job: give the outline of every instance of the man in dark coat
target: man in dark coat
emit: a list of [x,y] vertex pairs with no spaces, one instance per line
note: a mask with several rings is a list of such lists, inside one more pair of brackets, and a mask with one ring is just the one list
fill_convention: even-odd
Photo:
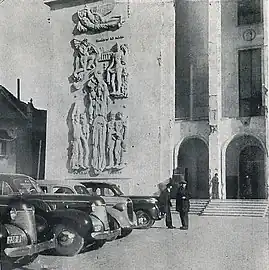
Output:
[[176,197],[176,211],[178,211],[179,212],[182,225],[183,226],[179,228],[182,230],[188,230],[188,214],[190,207],[190,200],[189,202],[190,197],[186,186],[187,184],[188,183],[184,180],[181,180],[179,184],[180,184]]
[[164,214],[165,212],[166,217],[165,222],[166,220],[166,225],[168,229],[172,229],[175,228],[172,224],[172,218],[170,206],[171,208],[172,206],[170,194],[172,186],[170,183],[168,184],[167,184],[165,189],[161,192],[159,200],[160,200],[161,205],[161,209]]
[[212,199],[219,199],[219,182],[218,175],[216,172],[215,174],[211,181],[212,191]]

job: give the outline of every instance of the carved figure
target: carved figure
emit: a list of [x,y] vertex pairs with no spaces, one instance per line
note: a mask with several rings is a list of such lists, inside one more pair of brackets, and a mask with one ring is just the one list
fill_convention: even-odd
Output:
[[125,151],[125,138],[126,130],[127,124],[126,126],[126,121],[122,120],[123,116],[121,112],[119,112],[116,114],[115,127],[115,137],[116,139],[114,151],[115,160],[115,164],[118,168],[119,167],[123,164],[123,158],[122,160],[123,155],[123,151]]
[[124,22],[121,16],[114,16],[107,19],[104,18],[107,14],[111,12],[108,8],[108,11],[101,8],[89,9],[86,8],[77,12],[78,18],[79,20],[76,26],[76,28],[79,32],[83,33],[89,31],[97,32],[120,28]]
[[107,140],[106,144],[108,161],[107,164],[107,169],[109,169],[113,167],[114,165],[114,150],[116,141],[115,126],[115,115],[113,112],[109,112],[109,117],[107,125]]
[[83,75],[84,77],[86,71],[90,74],[93,73],[96,67],[97,63],[97,59],[99,55],[99,51],[95,46],[90,43],[89,43],[87,39],[82,40],[82,41],[74,39],[73,41],[75,49],[76,49],[75,64],[74,72],[73,74],[76,80],[79,81],[83,80]]
[[70,162],[70,168],[73,170],[77,170],[82,167],[83,167],[82,160],[82,147],[80,139],[80,132],[79,113],[76,104],[75,105],[72,114],[71,118],[72,126],[73,134],[72,132],[72,137],[73,137],[71,142],[72,150]]
[[89,168],[89,152],[90,154],[89,147],[89,125],[87,122],[86,112],[82,114],[80,114],[80,137],[82,149],[83,150],[82,155],[82,160],[83,168]]
[[90,101],[90,106],[89,110],[90,118],[94,119],[92,125],[93,125],[92,138],[93,153],[92,160],[92,165],[94,170],[96,174],[98,174],[105,169],[106,165],[105,145],[106,141],[106,128],[107,120],[106,122],[108,104],[109,102],[109,95],[107,87],[103,79],[101,70],[95,73],[96,86],[93,88],[91,85],[91,92],[89,93]]
[[123,86],[123,82],[126,83],[127,81],[127,74],[126,63],[127,49],[127,45],[122,45],[120,46],[117,42],[115,52],[112,54],[111,61],[107,69],[107,83],[111,85],[112,89],[111,95],[122,96],[124,96],[126,90]]

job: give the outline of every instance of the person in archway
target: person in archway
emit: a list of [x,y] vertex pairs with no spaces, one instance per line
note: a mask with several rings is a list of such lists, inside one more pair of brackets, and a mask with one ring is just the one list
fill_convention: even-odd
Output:
[[168,183],[165,188],[161,193],[159,198],[161,205],[161,209],[164,214],[165,214],[166,218],[165,220],[167,228],[170,229],[176,228],[172,225],[172,221],[171,208],[169,207],[172,207],[171,198],[170,193],[172,188],[172,184],[170,183]]
[[176,211],[180,212],[179,213],[182,225],[180,228],[182,230],[188,230],[188,226],[189,222],[188,218],[188,214],[190,207],[190,203],[189,199],[190,199],[189,193],[187,189],[187,183],[185,180],[181,180],[179,183],[180,186],[179,186],[176,197]]
[[218,173],[215,173],[215,174],[211,181],[212,191],[212,199],[219,199],[219,184]]
[[244,180],[243,189],[243,198],[246,199],[251,199],[252,197],[252,189],[251,180],[249,176],[250,175],[246,175]]

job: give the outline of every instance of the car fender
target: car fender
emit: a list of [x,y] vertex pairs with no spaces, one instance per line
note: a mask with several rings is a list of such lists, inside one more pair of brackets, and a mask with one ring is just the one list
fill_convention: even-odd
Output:
[[120,211],[112,207],[107,207],[107,211],[118,223],[121,228],[127,228],[131,227],[130,221],[125,211]]
[[47,216],[47,221],[48,219],[50,225],[53,226],[57,224],[67,224],[73,227],[82,237],[86,237],[87,236],[92,232],[93,228],[92,222],[90,216],[86,214],[86,213],[79,210],[71,209],[67,209],[63,210],[59,210],[51,211]]
[[147,213],[151,216],[151,218],[155,220],[159,220],[161,215],[161,211],[160,210],[155,204],[144,203],[139,205],[137,205],[134,209],[135,212],[139,211],[143,211]]

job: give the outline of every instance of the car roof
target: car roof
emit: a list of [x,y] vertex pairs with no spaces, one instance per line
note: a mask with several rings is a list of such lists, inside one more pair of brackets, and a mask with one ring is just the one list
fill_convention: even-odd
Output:
[[110,186],[116,186],[116,184],[111,182],[101,182],[97,180],[85,180],[83,181],[83,180],[79,182],[83,184],[85,183],[86,184],[88,183],[93,185],[97,185]]
[[80,181],[64,180],[39,180],[36,182],[40,185],[62,185],[71,186],[69,185],[73,186],[77,185],[78,186],[82,186],[84,185],[79,182]]

